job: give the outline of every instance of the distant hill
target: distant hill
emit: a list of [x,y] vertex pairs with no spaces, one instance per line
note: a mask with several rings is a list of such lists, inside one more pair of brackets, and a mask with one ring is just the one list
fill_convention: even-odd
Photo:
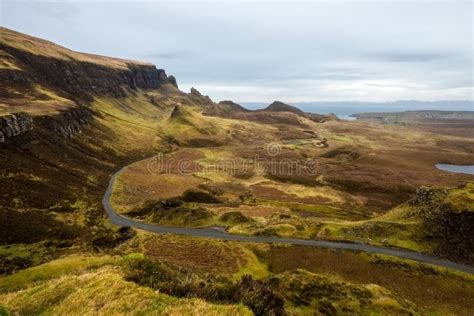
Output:
[[474,120],[474,111],[449,111],[427,110],[423,110],[421,111],[390,112],[377,112],[359,113],[350,115],[358,120],[365,120],[388,124],[400,124],[417,121],[421,122],[436,121],[441,122],[456,121],[460,122],[463,121],[468,122]]
[[261,111],[274,112],[291,112],[299,115],[303,115],[306,113],[294,106],[284,103],[280,101],[274,101],[274,102],[264,109]]
[[263,109],[253,110],[249,110],[234,102],[230,101],[222,101],[213,106],[205,105],[205,114],[212,116],[220,116],[230,118],[246,120],[270,124],[285,124],[304,125],[304,122],[301,122],[301,118],[313,121],[319,123],[332,120],[337,120],[337,117],[333,115],[323,115],[312,113],[307,113],[292,105],[290,105],[280,101],[275,101]]

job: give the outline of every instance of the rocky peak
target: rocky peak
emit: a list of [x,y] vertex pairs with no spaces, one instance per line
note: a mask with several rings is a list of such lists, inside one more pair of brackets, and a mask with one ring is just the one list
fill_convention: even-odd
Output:
[[213,104],[213,102],[210,98],[210,97],[206,95],[207,96],[202,95],[198,90],[193,87],[190,90],[189,96],[196,101],[202,104],[202,105],[206,105]]

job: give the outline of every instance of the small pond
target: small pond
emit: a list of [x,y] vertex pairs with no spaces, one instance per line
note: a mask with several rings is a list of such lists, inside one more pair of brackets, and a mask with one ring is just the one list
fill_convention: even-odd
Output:
[[434,164],[437,169],[449,172],[456,173],[460,173],[474,175],[474,165],[460,165],[444,164],[438,163],[440,164]]

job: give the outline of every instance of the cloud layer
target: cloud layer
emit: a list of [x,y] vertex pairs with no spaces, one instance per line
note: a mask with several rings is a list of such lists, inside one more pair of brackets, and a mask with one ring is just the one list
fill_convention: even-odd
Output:
[[181,87],[188,90],[192,85],[217,100],[228,99],[244,102],[282,100],[290,102],[328,100],[384,101],[406,99],[440,100],[449,99],[473,99],[473,2],[439,2],[407,1],[395,3],[389,2],[303,2],[299,3],[277,2],[153,2],[134,3],[130,2],[16,2],[2,1],[1,6],[1,25],[48,39],[75,50],[148,61],[176,76]]

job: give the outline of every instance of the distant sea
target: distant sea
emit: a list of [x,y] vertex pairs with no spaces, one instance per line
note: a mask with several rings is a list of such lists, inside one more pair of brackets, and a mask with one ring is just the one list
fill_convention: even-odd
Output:
[[[287,103],[297,107],[304,111],[314,113],[324,114],[335,113],[340,119],[347,120],[353,120],[356,118],[349,116],[353,114],[369,112],[398,112],[409,111],[432,110],[459,111],[474,111],[474,101],[406,101],[384,102],[360,102],[342,101],[332,102],[305,102]],[[244,102],[240,104],[246,108],[254,110],[257,109],[262,109],[270,104],[259,102]]]

